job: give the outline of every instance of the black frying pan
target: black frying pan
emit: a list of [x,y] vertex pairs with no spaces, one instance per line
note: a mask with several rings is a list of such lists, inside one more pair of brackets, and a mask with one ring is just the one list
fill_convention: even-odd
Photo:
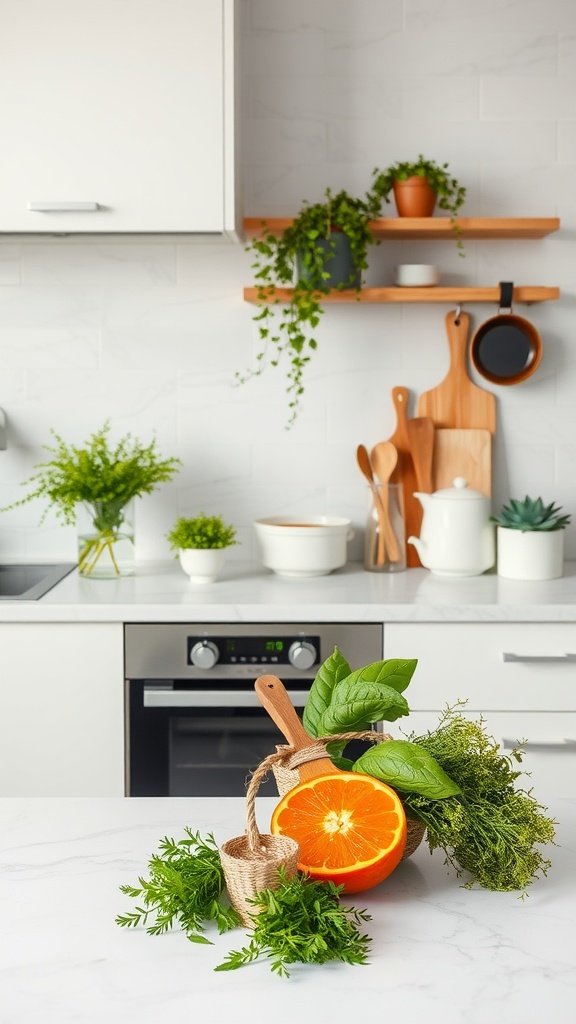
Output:
[[501,385],[513,385],[521,382],[533,374],[541,361],[542,345],[540,337],[533,325],[523,318],[512,313],[513,284],[509,282],[500,282],[500,298],[498,315],[490,319],[480,326],[473,337],[471,348],[471,360],[477,371],[485,378],[493,383]]

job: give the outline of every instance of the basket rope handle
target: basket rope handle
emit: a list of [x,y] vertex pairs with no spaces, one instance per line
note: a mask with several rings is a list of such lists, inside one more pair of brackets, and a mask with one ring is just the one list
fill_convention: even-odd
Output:
[[255,799],[260,785],[268,771],[276,765],[281,764],[285,767],[291,769],[297,768],[299,764],[325,757],[327,745],[333,741],[359,739],[381,742],[393,739],[389,734],[368,730],[357,732],[342,733],[318,738],[306,748],[296,751],[292,746],[286,745],[280,746],[277,752],[267,756],[259,765],[252,774],[247,788],[246,799],[247,810],[246,825],[246,832],[250,850],[254,853],[261,853],[264,858],[266,853],[261,841],[261,836],[256,824],[255,807]]

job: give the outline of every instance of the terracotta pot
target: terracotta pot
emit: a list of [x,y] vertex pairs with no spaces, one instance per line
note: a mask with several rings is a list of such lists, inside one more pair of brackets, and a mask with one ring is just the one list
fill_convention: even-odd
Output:
[[393,188],[398,215],[402,217],[427,217],[432,216],[436,203],[437,196],[428,183],[427,179],[421,176],[415,175],[403,180],[394,181]]

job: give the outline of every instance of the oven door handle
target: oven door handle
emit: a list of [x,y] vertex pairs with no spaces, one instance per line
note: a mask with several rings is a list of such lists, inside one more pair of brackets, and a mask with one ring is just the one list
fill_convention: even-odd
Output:
[[[143,706],[150,708],[212,708],[261,707],[255,693],[248,690],[235,691],[215,690],[172,690],[161,687],[145,686],[143,694]],[[304,707],[308,696],[307,691],[298,691],[287,694],[295,707]]]

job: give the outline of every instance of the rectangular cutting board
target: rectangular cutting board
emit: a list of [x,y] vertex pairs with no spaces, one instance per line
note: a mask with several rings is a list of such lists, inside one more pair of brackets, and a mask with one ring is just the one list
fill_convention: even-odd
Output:
[[453,486],[453,480],[457,477],[464,477],[470,488],[491,497],[491,454],[492,440],[490,432],[485,429],[458,429],[440,428],[435,431],[432,471],[434,490]]

